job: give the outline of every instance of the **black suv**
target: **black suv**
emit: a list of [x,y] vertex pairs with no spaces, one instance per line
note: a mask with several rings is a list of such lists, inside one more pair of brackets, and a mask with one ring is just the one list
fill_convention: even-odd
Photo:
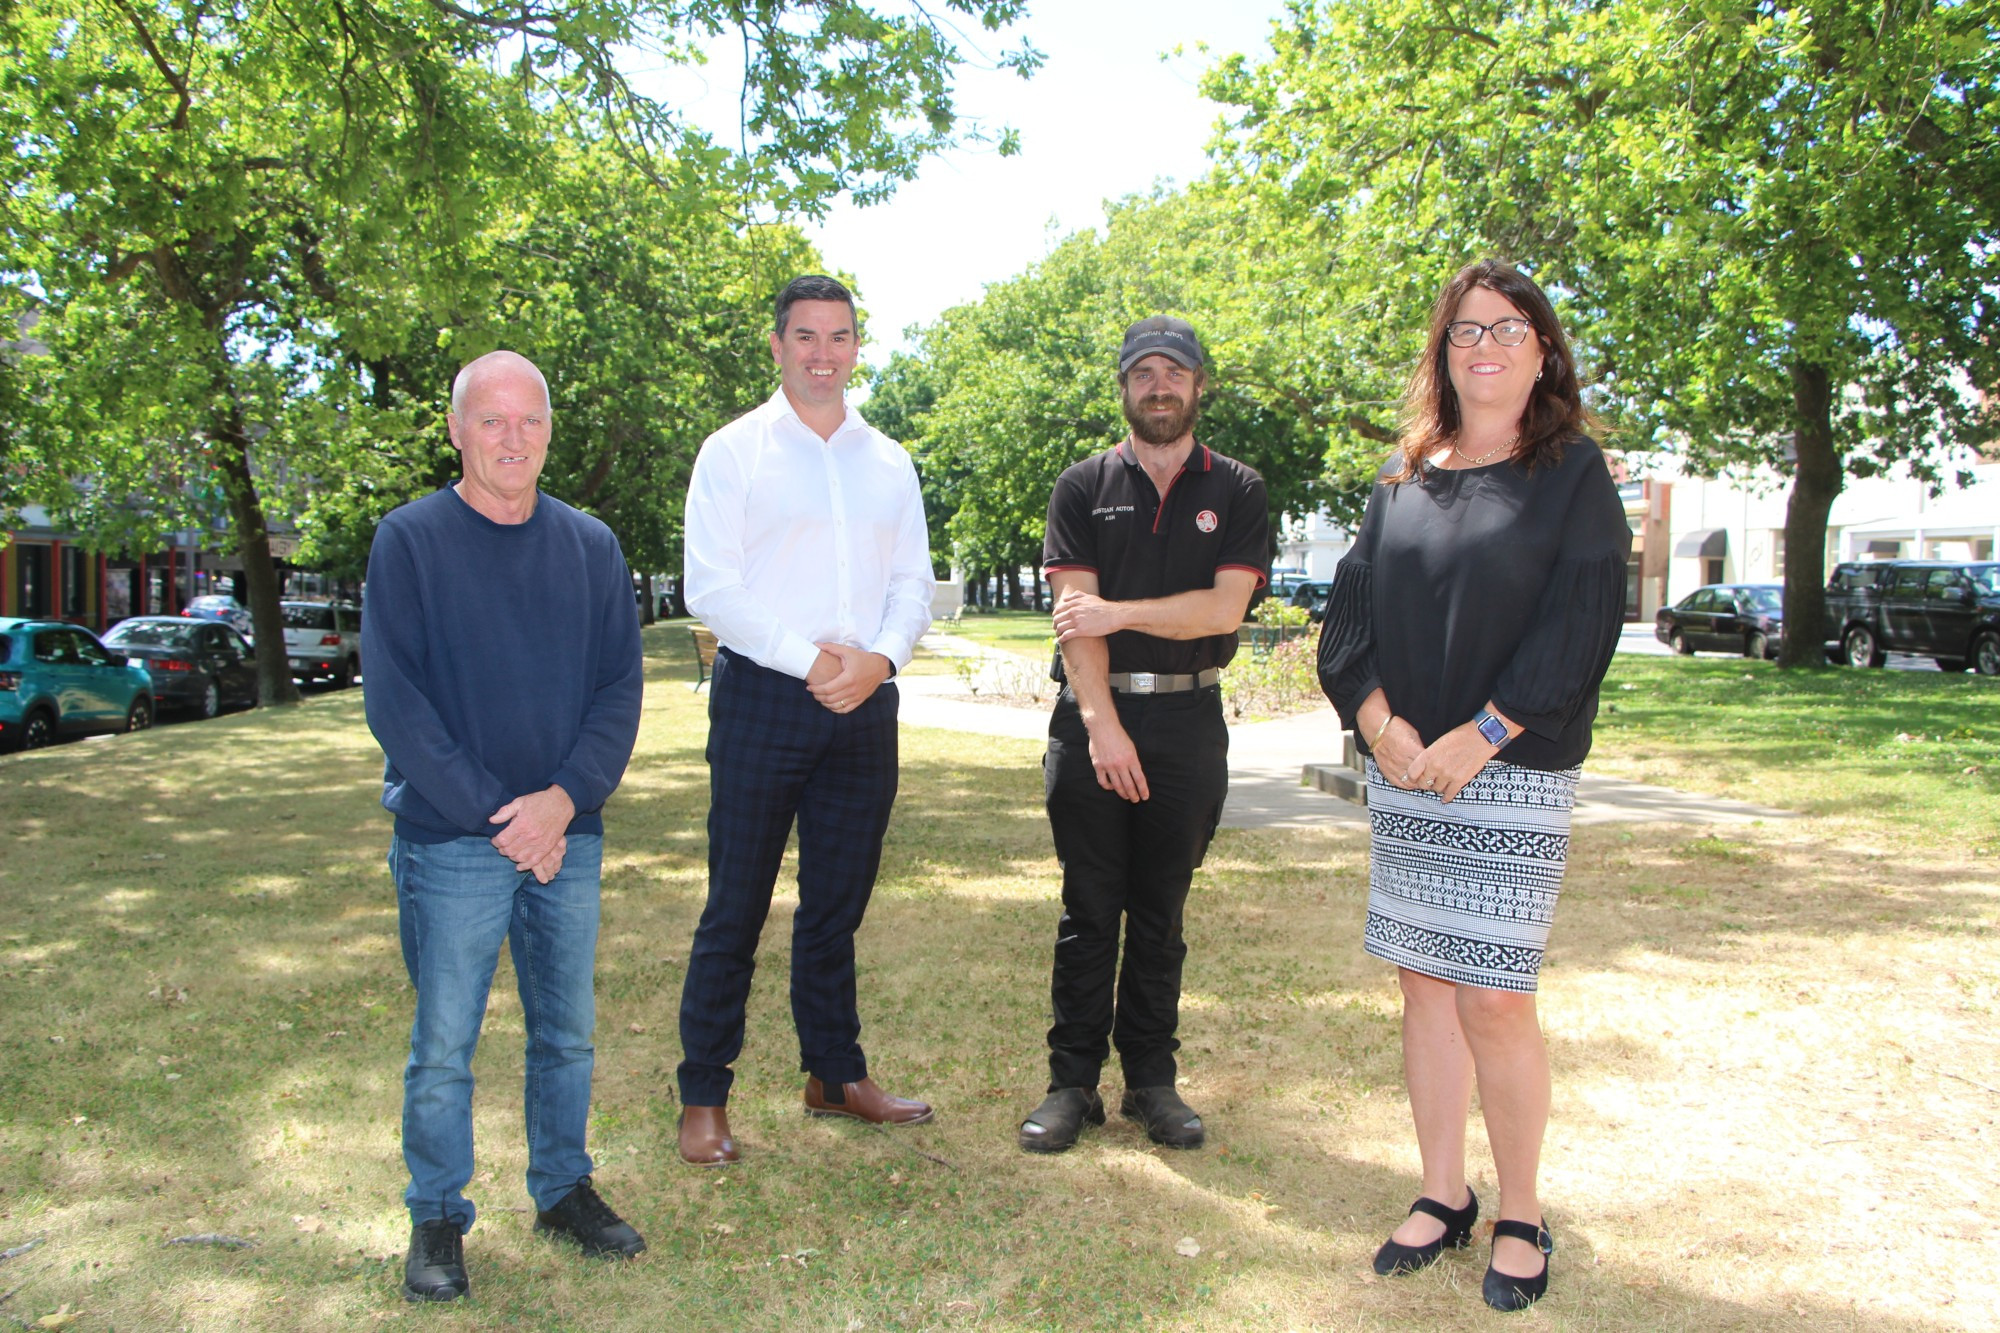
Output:
[[1744,656],[1759,659],[1777,657],[1782,638],[1782,582],[1708,585],[1693,592],[1672,607],[1662,607],[1655,615],[1655,637],[1678,653],[1689,656],[1698,650],[1739,652]]
[[2000,562],[1889,561],[1838,564],[1826,589],[1827,639],[1838,644],[1837,658],[1851,666],[1881,667],[1889,651],[1931,656],[1942,671],[1959,672],[1971,665],[1983,675],[2000,676]]

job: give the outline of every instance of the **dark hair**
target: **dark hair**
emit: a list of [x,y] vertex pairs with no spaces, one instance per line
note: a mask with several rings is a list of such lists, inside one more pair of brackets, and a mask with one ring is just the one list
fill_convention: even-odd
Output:
[[1433,453],[1456,442],[1461,425],[1458,396],[1450,381],[1446,331],[1466,296],[1474,289],[1489,289],[1509,301],[1526,316],[1539,339],[1543,354],[1542,373],[1532,386],[1519,423],[1519,437],[1509,457],[1529,469],[1559,463],[1566,440],[1595,428],[1596,422],[1582,401],[1574,359],[1550,300],[1537,283],[1507,263],[1489,258],[1463,267],[1448,281],[1433,308],[1425,351],[1415,367],[1405,396],[1399,441],[1403,466],[1390,480],[1398,483],[1419,476],[1422,463]]
[[836,279],[822,275],[804,275],[794,279],[778,294],[775,304],[775,332],[781,338],[785,332],[791,307],[799,301],[815,301],[842,302],[848,305],[858,335],[858,317],[851,292]]

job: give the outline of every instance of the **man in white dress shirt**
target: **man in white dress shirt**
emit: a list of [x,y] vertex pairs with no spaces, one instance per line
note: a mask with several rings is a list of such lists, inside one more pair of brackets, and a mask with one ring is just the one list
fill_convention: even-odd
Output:
[[770,346],[782,383],[770,400],[705,440],[689,483],[684,535],[687,602],[720,640],[710,699],[709,892],[693,942],[681,1007],[680,1156],[692,1165],[722,1165],[739,1157],[725,1114],[759,939],[794,819],[799,833],[798,906],[793,919],[791,997],[809,1113],[849,1116],[878,1124],[912,1124],[932,1118],[929,1105],[888,1096],[871,1081],[859,1040],[853,939],[872,891],[898,779],[896,673],[929,623],[933,580],[918,478],[907,452],[848,408],[843,394],[858,356],[858,324],[851,294],[831,277],[796,278],[779,294]]

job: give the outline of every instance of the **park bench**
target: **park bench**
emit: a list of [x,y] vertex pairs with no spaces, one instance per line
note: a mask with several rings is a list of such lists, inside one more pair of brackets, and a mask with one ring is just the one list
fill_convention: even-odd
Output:
[[1253,621],[1246,621],[1238,628],[1238,642],[1249,648],[1253,657],[1260,659],[1266,657],[1279,644],[1293,639],[1307,637],[1315,631],[1312,625],[1267,626]]
[[718,648],[718,640],[713,631],[702,625],[692,625],[690,629],[698,665],[698,680],[692,688],[697,691],[712,678],[714,665]]

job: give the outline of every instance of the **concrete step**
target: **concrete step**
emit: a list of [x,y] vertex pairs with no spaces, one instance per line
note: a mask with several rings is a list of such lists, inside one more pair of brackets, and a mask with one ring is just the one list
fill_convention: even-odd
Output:
[[1304,784],[1355,804],[1366,805],[1366,779],[1363,774],[1348,766],[1319,763],[1304,765],[1302,779]]

